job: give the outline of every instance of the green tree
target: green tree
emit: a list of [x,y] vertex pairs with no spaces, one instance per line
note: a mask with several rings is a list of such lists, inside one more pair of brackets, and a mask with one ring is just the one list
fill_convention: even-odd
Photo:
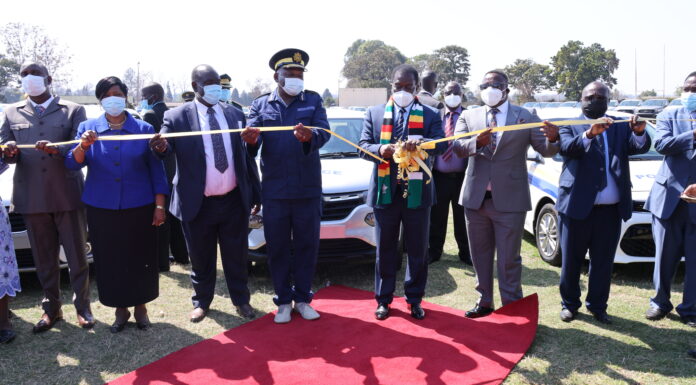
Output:
[[433,54],[419,54],[407,60],[407,63],[413,65],[418,71],[420,73],[427,69],[431,68],[431,66],[435,58]]
[[387,45],[382,41],[378,40],[357,40],[348,49],[344,58],[344,66],[342,72],[343,76],[348,80],[348,87],[365,88],[388,88],[391,82],[391,72],[397,66],[405,62],[406,58],[399,50],[394,47]]
[[509,84],[519,92],[518,98],[520,102],[534,101],[534,94],[543,89],[549,86],[549,77],[551,70],[549,66],[537,63],[530,59],[517,59],[514,63],[505,67],[504,70],[509,78]]
[[675,96],[677,97],[681,97],[681,95],[683,91],[683,87],[682,86],[675,88]]
[[6,87],[12,85],[16,85],[19,78],[19,74],[20,64],[0,53],[0,87]]
[[592,81],[601,81],[611,88],[616,83],[616,79],[612,75],[619,65],[619,61],[614,50],[603,48],[600,44],[596,43],[586,47],[579,41],[570,41],[560,48],[556,55],[551,58],[552,73],[551,78],[557,90],[562,93],[570,100],[579,100],[583,88]]
[[454,45],[449,45],[436,50],[431,54],[420,54],[408,59],[408,63],[411,64],[421,72],[426,69],[432,70],[436,72],[442,84],[451,81],[456,81],[462,85],[468,81],[470,68],[469,55],[466,48]]
[[329,107],[333,106],[337,103],[336,102],[328,88],[326,88],[322,94],[322,97],[324,104],[325,107]]
[[640,97],[643,98],[656,97],[657,95],[656,91],[653,89],[651,90],[645,90],[641,92]]

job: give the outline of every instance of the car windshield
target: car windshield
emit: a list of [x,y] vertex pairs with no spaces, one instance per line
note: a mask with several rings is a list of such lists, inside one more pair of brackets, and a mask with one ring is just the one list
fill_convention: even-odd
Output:
[[641,106],[659,106],[666,105],[666,100],[662,99],[653,99],[651,100],[647,100],[641,104],[643,105]]
[[[363,120],[359,118],[330,118],[329,123],[331,130],[348,140],[357,144],[360,139],[360,135],[362,130]],[[324,156],[331,155],[358,156],[356,149],[342,140],[335,136],[331,136],[330,140],[323,146],[319,150],[320,155]]]
[[534,107],[536,103],[534,102],[527,102],[523,104],[523,107],[527,108]]
[[563,102],[561,105],[561,107],[574,107],[576,106],[576,102]]
[[618,102],[614,100],[612,100],[609,102],[609,106],[611,107],[615,107],[618,106]]
[[625,100],[620,103],[619,106],[638,106],[640,103],[640,101],[636,100]]
[[675,99],[668,105],[673,106],[681,106],[682,104],[680,99]]
[[546,107],[549,108],[555,108],[560,106],[562,104],[559,102],[552,102]]

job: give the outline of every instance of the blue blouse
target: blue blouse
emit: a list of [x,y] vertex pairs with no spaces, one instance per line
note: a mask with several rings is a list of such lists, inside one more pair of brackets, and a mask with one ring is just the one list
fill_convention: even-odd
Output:
[[[147,139],[140,140],[116,141],[96,141],[85,153],[85,161],[81,164],[77,163],[71,151],[66,155],[65,164],[68,169],[77,170],[88,165],[88,170],[82,199],[87,205],[105,209],[126,209],[144,206],[155,202],[155,194],[170,194],[162,161],[151,152]],[[100,118],[86,120],[79,125],[76,138],[79,140],[82,134],[89,130],[93,130],[100,136],[106,136],[136,134],[154,134],[154,129],[150,124],[134,118],[126,112],[126,121],[120,130],[111,130],[104,114]]]

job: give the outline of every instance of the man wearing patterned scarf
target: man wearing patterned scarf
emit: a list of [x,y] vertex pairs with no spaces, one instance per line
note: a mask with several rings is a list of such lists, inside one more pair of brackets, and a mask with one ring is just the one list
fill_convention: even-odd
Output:
[[[416,149],[419,143],[444,137],[440,115],[437,110],[421,104],[415,95],[419,87],[419,76],[417,70],[409,65],[400,65],[394,70],[392,78],[392,95],[386,104],[371,107],[366,114],[360,144],[362,148],[385,159],[388,163],[383,163],[365,154],[359,154],[366,160],[374,161],[375,165],[368,193],[367,204],[374,208],[376,223],[376,235],[378,240],[375,279],[375,295],[378,305],[375,315],[378,320],[385,320],[389,315],[389,309],[395,288],[398,263],[402,257],[399,251],[400,233],[403,226],[403,238],[408,256],[404,286],[406,299],[413,318],[422,319],[426,316],[420,304],[424,294],[427,278],[427,251],[430,210],[434,202],[434,183],[424,170],[409,172],[407,180],[397,178],[397,166],[393,159],[397,142],[403,142],[403,149],[410,151]],[[448,144],[444,142],[436,145],[435,149],[427,151],[430,156],[440,154],[446,150]],[[431,169],[432,157],[425,159],[426,165]]]

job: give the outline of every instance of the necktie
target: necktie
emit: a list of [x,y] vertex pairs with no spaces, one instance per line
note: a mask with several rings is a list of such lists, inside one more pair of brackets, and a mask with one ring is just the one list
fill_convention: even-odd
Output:
[[395,140],[399,140],[403,138],[405,129],[403,128],[404,124],[406,112],[406,108],[400,108],[399,110],[400,114],[398,120],[396,124],[396,129],[394,130],[396,135],[394,135]]
[[[605,152],[606,143],[605,142],[605,134],[603,133],[594,138],[593,142],[596,146],[597,150],[600,152],[602,161],[603,169],[606,163],[606,158],[607,154]],[[601,172],[599,183],[599,190],[597,191],[602,191],[607,185],[607,170],[603,170],[605,171]]]
[[[485,156],[489,159],[492,159],[494,153],[497,146],[497,133],[493,132],[491,135],[491,141],[484,149],[482,153]],[[489,112],[490,116],[488,128],[493,128],[497,127],[497,121],[496,114],[501,111],[496,108],[491,108]]]
[[[445,133],[446,137],[453,137],[455,124],[454,123],[454,116],[455,114],[450,112],[446,122],[445,129]],[[451,158],[453,151],[453,146],[450,140],[448,148],[442,156],[443,161],[447,161]]]
[[36,105],[34,108],[37,115],[37,116],[41,117],[45,110],[45,108],[44,107],[40,105]]
[[[224,142],[221,134],[210,134],[213,146],[214,158],[215,164],[215,168],[223,174],[229,165],[227,157],[224,146]],[[219,123],[216,118],[214,110],[211,106],[207,109],[210,131],[219,131],[220,127]]]

